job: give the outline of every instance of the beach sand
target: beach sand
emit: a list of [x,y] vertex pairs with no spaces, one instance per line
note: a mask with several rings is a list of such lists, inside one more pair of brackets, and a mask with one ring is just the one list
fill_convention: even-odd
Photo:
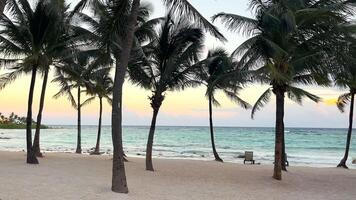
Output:
[[261,199],[265,200],[272,199],[335,200],[356,200],[356,170],[349,170],[333,168],[290,167],[288,172],[283,174],[283,181],[272,180],[272,165],[246,165],[227,163],[220,163],[213,161],[178,160],[154,159],[155,172],[145,171],[144,158],[129,158],[130,162],[126,163],[126,167],[129,190],[129,194],[119,194],[111,192],[111,169],[112,161],[110,156],[99,156],[79,155],[64,153],[47,153],[44,158],[40,159],[40,165],[31,165],[25,164],[25,152],[0,152],[0,200],[20,199],[53,200],[60,199],[73,200],[110,199],[154,200],[176,200],[180,199],[184,200],[201,199],[206,200],[219,199],[249,199]]

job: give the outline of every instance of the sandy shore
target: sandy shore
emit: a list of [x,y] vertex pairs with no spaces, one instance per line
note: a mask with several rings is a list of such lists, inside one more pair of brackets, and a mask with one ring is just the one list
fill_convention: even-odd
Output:
[[130,158],[130,162],[126,163],[127,174],[130,193],[126,195],[110,192],[111,174],[111,161],[109,156],[93,156],[58,153],[46,154],[46,158],[40,159],[41,164],[36,166],[24,164],[25,154],[21,152],[0,152],[0,200],[25,199],[47,200],[51,199],[82,200],[101,199],[114,199],[151,200],[202,199],[206,200],[219,199],[264,199],[283,199],[344,200],[356,198],[356,170],[348,170],[333,168],[290,167],[289,172],[284,174],[284,181],[276,181],[271,178],[272,166],[244,165],[225,163],[219,163],[212,161],[172,160],[160,159],[154,159],[156,172],[148,172],[144,170],[144,158]]

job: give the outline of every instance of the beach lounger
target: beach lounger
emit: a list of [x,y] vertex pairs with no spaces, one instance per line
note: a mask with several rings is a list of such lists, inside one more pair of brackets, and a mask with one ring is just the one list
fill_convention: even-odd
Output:
[[251,151],[245,151],[245,155],[244,164],[247,162],[251,162],[251,164],[255,164],[255,160],[253,160],[253,152]]

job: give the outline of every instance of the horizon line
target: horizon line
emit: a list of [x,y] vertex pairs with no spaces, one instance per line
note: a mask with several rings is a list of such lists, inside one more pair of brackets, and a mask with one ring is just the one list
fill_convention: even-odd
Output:
[[[348,129],[348,127],[311,127],[293,126],[285,126],[285,128],[292,128],[317,129]],[[217,125],[213,127],[216,128],[276,128],[272,126],[221,126]],[[209,127],[209,125],[158,125],[155,127]],[[47,126],[77,126],[77,124],[44,124]],[[125,127],[150,127],[150,125],[138,125],[126,124],[122,126]],[[82,126],[97,126],[99,125],[91,124],[82,124]],[[101,126],[110,126],[112,125],[105,124]],[[356,129],[356,128],[352,128],[355,129]]]

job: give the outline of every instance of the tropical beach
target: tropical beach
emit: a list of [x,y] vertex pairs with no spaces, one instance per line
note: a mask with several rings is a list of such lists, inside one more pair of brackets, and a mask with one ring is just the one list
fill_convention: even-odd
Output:
[[356,0],[223,0],[0,0],[0,200],[15,199],[234,199],[342,199],[355,199],[356,171],[356,141],[352,138],[356,89]]

